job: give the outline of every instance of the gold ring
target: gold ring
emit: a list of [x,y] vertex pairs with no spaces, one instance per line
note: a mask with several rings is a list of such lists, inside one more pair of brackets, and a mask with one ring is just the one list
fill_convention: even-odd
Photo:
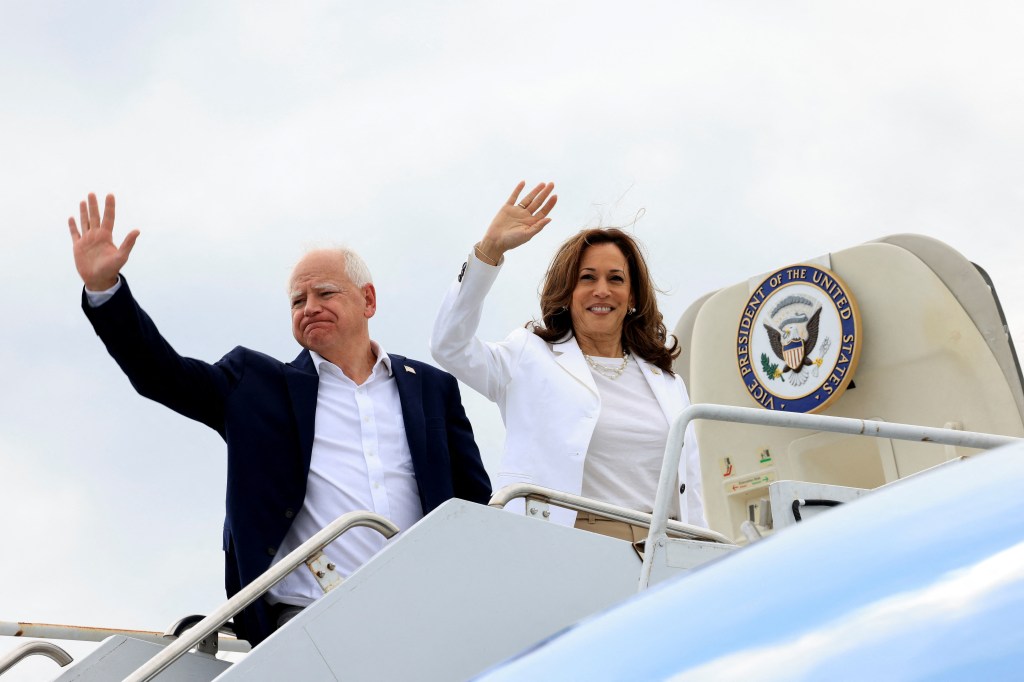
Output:
[[517,205],[522,208],[528,210],[528,206],[525,203],[521,202],[517,204]]

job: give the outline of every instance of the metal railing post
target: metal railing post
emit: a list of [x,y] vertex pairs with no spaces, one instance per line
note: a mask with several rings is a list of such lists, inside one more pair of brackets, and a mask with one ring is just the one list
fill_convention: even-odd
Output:
[[[0,637],[4,636],[90,642],[101,642],[111,636],[124,636],[166,646],[168,637],[166,632],[151,631],[42,623],[0,621]],[[247,653],[251,648],[248,642],[231,637],[220,638],[220,648],[223,651]]]
[[369,527],[388,539],[400,531],[390,520],[367,511],[357,511],[342,515],[294,550],[231,598],[220,607],[191,628],[175,641],[126,678],[123,682],[146,682],[168,667],[190,649],[215,631],[236,614],[259,598],[308,558],[332,542],[339,536],[353,527]]
[[42,655],[51,659],[61,667],[65,667],[73,661],[72,657],[61,647],[47,642],[28,642],[0,657],[0,676],[27,657],[34,655]]
[[709,404],[697,404],[684,409],[676,418],[670,428],[663,461],[638,589],[642,591],[648,587],[655,556],[663,551],[667,536],[666,529],[668,516],[674,494],[676,477],[686,430],[690,422],[700,419],[841,433],[986,449],[1016,442],[1021,439],[1014,437],[929,427],[830,416],[772,411],[763,409]]
[[[570,510],[595,514],[611,520],[620,521],[641,527],[650,527],[653,515],[604,502],[528,483],[518,483],[506,486],[495,492],[489,502],[489,506],[500,508],[517,498],[526,498],[528,508],[530,500],[537,500]],[[728,538],[714,531],[700,527],[669,520],[667,527],[670,536],[702,541],[727,544],[732,544]]]

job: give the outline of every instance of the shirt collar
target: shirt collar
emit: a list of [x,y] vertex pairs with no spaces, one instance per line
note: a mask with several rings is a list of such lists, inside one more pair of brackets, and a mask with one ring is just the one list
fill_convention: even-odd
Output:
[[[376,361],[371,371],[371,377],[381,371],[386,372],[387,376],[392,376],[393,372],[390,357],[376,341],[371,340],[371,349],[374,353],[376,357]],[[318,376],[322,375],[324,365],[338,367],[314,351],[309,350],[310,355],[315,365]]]

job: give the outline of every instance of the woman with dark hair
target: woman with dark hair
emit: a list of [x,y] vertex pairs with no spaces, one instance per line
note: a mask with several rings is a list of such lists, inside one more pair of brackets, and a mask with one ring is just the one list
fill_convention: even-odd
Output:
[[[558,201],[551,183],[539,185],[519,200],[526,183],[519,183],[494,219],[442,303],[430,342],[435,360],[457,378],[498,404],[506,427],[506,441],[495,488],[518,482],[527,482],[651,513],[670,423],[689,402],[684,384],[670,366],[680,351],[674,339],[669,339],[641,247],[633,237],[616,228],[582,230],[564,242],[550,263],[541,291],[541,321],[513,331],[503,342],[487,343],[475,337],[487,294],[501,268],[504,253],[527,242],[550,222],[548,215]],[[674,519],[704,527],[699,459],[691,426],[687,433],[677,481],[680,496]],[[646,536],[646,529],[554,507],[551,520],[632,541]]]

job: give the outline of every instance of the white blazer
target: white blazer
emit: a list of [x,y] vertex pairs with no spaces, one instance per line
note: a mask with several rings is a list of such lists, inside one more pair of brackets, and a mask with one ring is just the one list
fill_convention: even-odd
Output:
[[[575,337],[556,343],[546,342],[526,328],[515,329],[502,343],[486,343],[475,337],[482,314],[484,301],[500,270],[471,256],[461,276],[449,289],[436,318],[431,339],[431,351],[435,360],[454,376],[498,405],[506,430],[504,450],[494,489],[518,482],[527,482],[574,494],[581,493],[585,458],[601,407],[599,392]],[[702,504],[699,457],[692,423],[687,430],[678,475],[684,492],[680,495],[681,522],[707,527]],[[669,424],[690,402],[684,385],[679,375],[671,375],[640,358],[635,358]],[[552,507],[551,520],[564,525],[574,525],[576,512]],[[521,499],[515,509],[523,511]]]

